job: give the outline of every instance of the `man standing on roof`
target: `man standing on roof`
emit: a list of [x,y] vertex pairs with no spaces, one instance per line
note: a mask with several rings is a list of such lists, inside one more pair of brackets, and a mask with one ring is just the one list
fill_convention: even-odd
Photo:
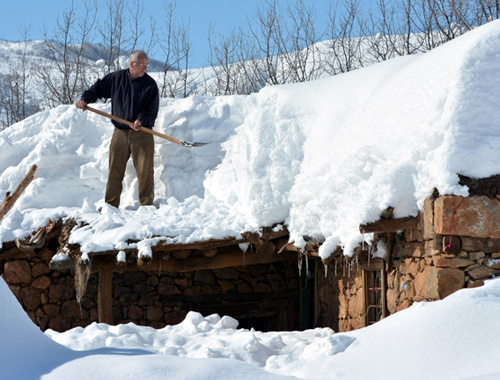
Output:
[[109,155],[109,171],[105,195],[105,202],[117,208],[119,207],[123,180],[127,163],[131,154],[138,179],[139,193],[139,201],[141,205],[152,205],[154,198],[154,143],[153,136],[140,131],[140,127],[153,128],[159,109],[159,91],[155,80],[146,73],[149,62],[147,54],[143,51],[138,50],[131,53],[129,61],[129,68],[115,71],[96,81],[89,89],[85,91],[75,105],[80,109],[85,110],[88,104],[96,102],[100,98],[110,98],[112,105],[112,114],[126,120],[133,122],[131,127],[113,120],[114,132],[111,141]]

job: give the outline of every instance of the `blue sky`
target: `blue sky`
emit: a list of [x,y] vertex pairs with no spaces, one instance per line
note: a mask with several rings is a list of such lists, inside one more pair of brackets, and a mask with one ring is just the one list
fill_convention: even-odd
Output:
[[[234,28],[246,24],[246,18],[254,15],[258,4],[263,4],[264,0],[177,0],[176,16],[190,22],[190,38],[194,55],[192,59],[197,66],[205,65],[208,55],[208,45],[207,40],[209,25],[212,24],[217,32],[226,35]],[[31,25],[30,39],[42,39],[43,35],[41,31],[45,25],[49,31],[54,27],[58,14],[60,17],[71,4],[69,0],[19,0],[15,1],[5,1],[2,5],[2,15],[0,25],[0,39],[15,41],[23,39],[19,30],[22,25]],[[169,1],[161,0],[144,0],[145,20],[152,16],[160,23],[165,22],[161,18],[165,13],[165,4]],[[306,4],[313,4],[316,11],[317,28],[323,30],[328,19],[327,12],[329,8],[330,0],[304,0]],[[83,10],[83,6],[76,1],[76,8]],[[367,3],[373,0],[362,0],[361,2]],[[104,7],[105,1],[98,1]],[[286,1],[282,0],[284,6]]]

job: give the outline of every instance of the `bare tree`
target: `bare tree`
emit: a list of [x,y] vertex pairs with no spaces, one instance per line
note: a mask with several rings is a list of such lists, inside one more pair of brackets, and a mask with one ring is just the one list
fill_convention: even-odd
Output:
[[73,4],[63,13],[62,18],[58,18],[56,27],[51,37],[46,30],[44,34],[48,63],[38,65],[37,74],[38,80],[45,86],[45,101],[49,107],[61,104],[72,104],[78,99],[85,86],[85,78],[88,67],[86,55],[92,31],[95,23],[97,8],[95,3],[85,2],[85,15],[78,20]]
[[238,82],[245,79],[241,74],[241,65],[237,62],[238,54],[238,50],[241,46],[242,30],[234,30],[227,36],[222,36],[214,37],[212,27],[209,32],[209,36],[208,40],[210,49],[210,64],[214,74],[214,86],[211,92],[214,95],[226,95],[237,94],[239,89],[242,87]]
[[331,5],[329,13],[330,17],[329,23],[327,48],[326,53],[328,57],[325,61],[325,71],[332,75],[345,72],[351,71],[363,66],[361,43],[361,33],[363,25],[363,21],[360,17],[359,4],[359,0],[344,0],[341,11],[336,7]]
[[106,5],[107,13],[106,18],[99,29],[99,33],[101,37],[105,51],[106,73],[121,69],[120,58],[123,53],[127,38],[125,31],[126,26],[128,25],[125,15],[125,11],[128,6],[127,0],[107,0]]
[[306,6],[303,0],[295,0],[295,3],[289,3],[286,11],[287,19],[285,23],[284,33],[278,33],[275,37],[279,39],[280,50],[286,63],[286,68],[290,77],[289,82],[303,82],[315,79],[321,74],[319,63],[318,51],[315,45],[318,40],[315,24],[314,6]]
[[30,26],[25,25],[19,29],[23,38],[23,42],[19,43],[19,48],[16,54],[7,58],[8,62],[9,71],[0,77],[0,130],[5,128],[39,111],[38,103],[34,100],[30,94],[30,89],[32,74],[32,65],[28,58],[27,52],[30,30]]
[[481,25],[485,23],[500,18],[500,0],[475,0],[474,8],[476,9],[476,15],[474,25]]
[[280,8],[278,0],[264,0],[264,6],[258,6],[256,17],[247,21],[249,27],[250,35],[256,43],[258,53],[262,60],[262,68],[267,77],[268,84],[274,85],[286,83],[286,73],[283,69],[284,63],[283,51],[281,50],[279,41],[282,41],[282,27],[283,21],[280,15],[283,14],[282,9]]
[[189,37],[189,24],[186,25],[184,21],[175,16],[176,2],[171,2],[165,5],[165,20],[162,38],[159,39],[160,47],[164,55],[164,61],[162,75],[160,83],[160,95],[163,97],[187,97],[191,92],[189,86],[195,80],[190,73],[188,69],[191,55],[191,43]]

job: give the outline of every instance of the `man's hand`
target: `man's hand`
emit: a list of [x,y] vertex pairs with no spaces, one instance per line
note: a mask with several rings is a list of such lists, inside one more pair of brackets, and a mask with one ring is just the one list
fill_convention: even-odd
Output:
[[80,99],[81,100],[78,100],[75,104],[76,107],[83,110],[86,110],[87,104],[84,100]]
[[138,131],[140,130],[142,125],[141,124],[140,120],[138,118],[134,123],[130,125],[132,129],[136,130],[134,131]]

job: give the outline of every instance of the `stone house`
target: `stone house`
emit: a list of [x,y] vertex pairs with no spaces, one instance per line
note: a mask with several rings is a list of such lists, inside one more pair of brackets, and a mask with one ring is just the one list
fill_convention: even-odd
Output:
[[[500,201],[497,197],[497,179],[493,177],[487,180],[461,179],[472,190],[469,197],[435,195],[427,200],[418,216],[394,219],[390,208],[376,222],[360,226],[360,233],[373,233],[373,244],[359,247],[352,257],[345,256],[340,248],[325,261],[318,257],[319,242],[310,242],[302,252],[290,243],[286,228],[263,228],[259,234],[243,234],[241,239],[223,239],[180,245],[161,243],[152,248],[152,259],[137,258],[137,251],[117,252],[98,252],[91,254],[89,262],[82,262],[79,248],[67,244],[71,223],[51,222],[22,241],[4,243],[0,251],[0,273],[31,318],[42,330],[49,328],[60,331],[98,321],[113,324],[132,322],[157,328],[181,322],[188,311],[194,310],[206,315],[214,313],[232,316],[240,321],[240,327],[255,328],[262,331],[307,329],[318,326],[330,327],[336,331],[347,331],[367,326],[416,302],[439,300],[462,288],[481,286],[486,279],[500,274]],[[66,260],[56,260],[58,252],[66,252]]]

